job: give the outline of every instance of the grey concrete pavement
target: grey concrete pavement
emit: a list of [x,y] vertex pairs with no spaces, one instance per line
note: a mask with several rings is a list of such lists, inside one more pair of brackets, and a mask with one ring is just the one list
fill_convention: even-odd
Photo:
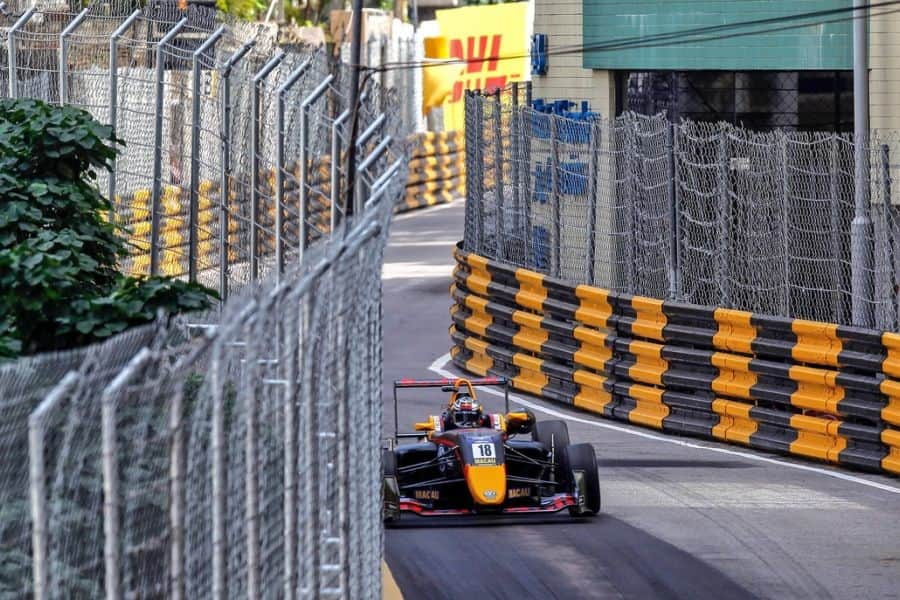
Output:
[[[668,438],[650,430],[613,422],[523,396],[536,407],[565,416],[572,440],[592,442],[598,453],[604,513],[596,519],[580,521],[565,516],[486,524],[478,520],[439,520],[408,517],[400,528],[387,530],[385,558],[406,598],[900,598],[900,479],[859,474],[736,447],[686,438]],[[449,293],[453,246],[462,235],[462,203],[400,217],[394,224],[384,271],[385,309],[385,436],[393,430],[390,381],[403,377],[435,377],[427,368],[449,351]],[[401,430],[440,408],[441,395],[409,391],[401,397]],[[501,400],[481,394],[480,398],[499,411]],[[538,412],[538,418],[555,418]]]

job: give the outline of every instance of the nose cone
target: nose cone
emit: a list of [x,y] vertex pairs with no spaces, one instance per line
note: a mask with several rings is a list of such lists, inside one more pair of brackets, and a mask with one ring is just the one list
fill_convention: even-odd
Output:
[[483,506],[496,506],[501,504],[505,501],[506,491],[506,479],[505,464],[499,465],[467,465],[465,469],[465,476],[471,496],[476,503]]

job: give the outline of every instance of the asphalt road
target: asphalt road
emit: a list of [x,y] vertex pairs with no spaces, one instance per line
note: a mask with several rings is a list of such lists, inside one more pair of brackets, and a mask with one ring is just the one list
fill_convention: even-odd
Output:
[[[386,560],[405,598],[543,598],[736,598],[900,598],[900,479],[845,472],[831,467],[694,439],[666,437],[653,431],[606,420],[520,395],[535,406],[538,418],[557,418],[540,411],[556,411],[567,417],[571,440],[591,442],[597,450],[604,512],[596,519],[577,521],[566,516],[497,523],[408,517],[400,527],[386,532]],[[385,436],[393,431],[390,381],[403,377],[436,377],[441,369],[456,371],[444,362],[449,348],[449,290],[453,246],[462,236],[462,203],[401,216],[394,223],[384,271],[385,311]],[[439,409],[442,395],[409,390],[401,397],[401,431]],[[483,394],[478,397],[499,412],[501,400]]]

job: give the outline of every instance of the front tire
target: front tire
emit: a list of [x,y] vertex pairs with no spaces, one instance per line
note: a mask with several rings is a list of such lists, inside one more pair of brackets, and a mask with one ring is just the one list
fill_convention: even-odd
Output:
[[599,514],[601,507],[601,496],[597,463],[595,451],[591,444],[583,443],[568,445],[563,454],[563,468],[571,484],[572,492],[577,491],[582,501],[581,505],[569,508],[570,514],[577,516],[592,515]]
[[548,420],[546,421],[539,421],[534,424],[532,431],[532,439],[537,442],[541,443],[546,447],[548,451],[553,447],[556,457],[557,464],[565,448],[569,446],[569,435],[567,425],[563,420]]

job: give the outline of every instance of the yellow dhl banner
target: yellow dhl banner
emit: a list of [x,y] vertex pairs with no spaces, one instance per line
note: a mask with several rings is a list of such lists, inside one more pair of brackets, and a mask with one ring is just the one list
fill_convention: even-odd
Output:
[[530,2],[518,2],[506,4],[462,7],[457,9],[438,10],[436,14],[441,37],[448,39],[450,58],[466,60],[466,66],[453,82],[451,94],[444,105],[444,125],[446,130],[464,129],[464,89],[476,89],[491,91],[503,87],[509,82],[525,80],[529,75],[528,39]]

